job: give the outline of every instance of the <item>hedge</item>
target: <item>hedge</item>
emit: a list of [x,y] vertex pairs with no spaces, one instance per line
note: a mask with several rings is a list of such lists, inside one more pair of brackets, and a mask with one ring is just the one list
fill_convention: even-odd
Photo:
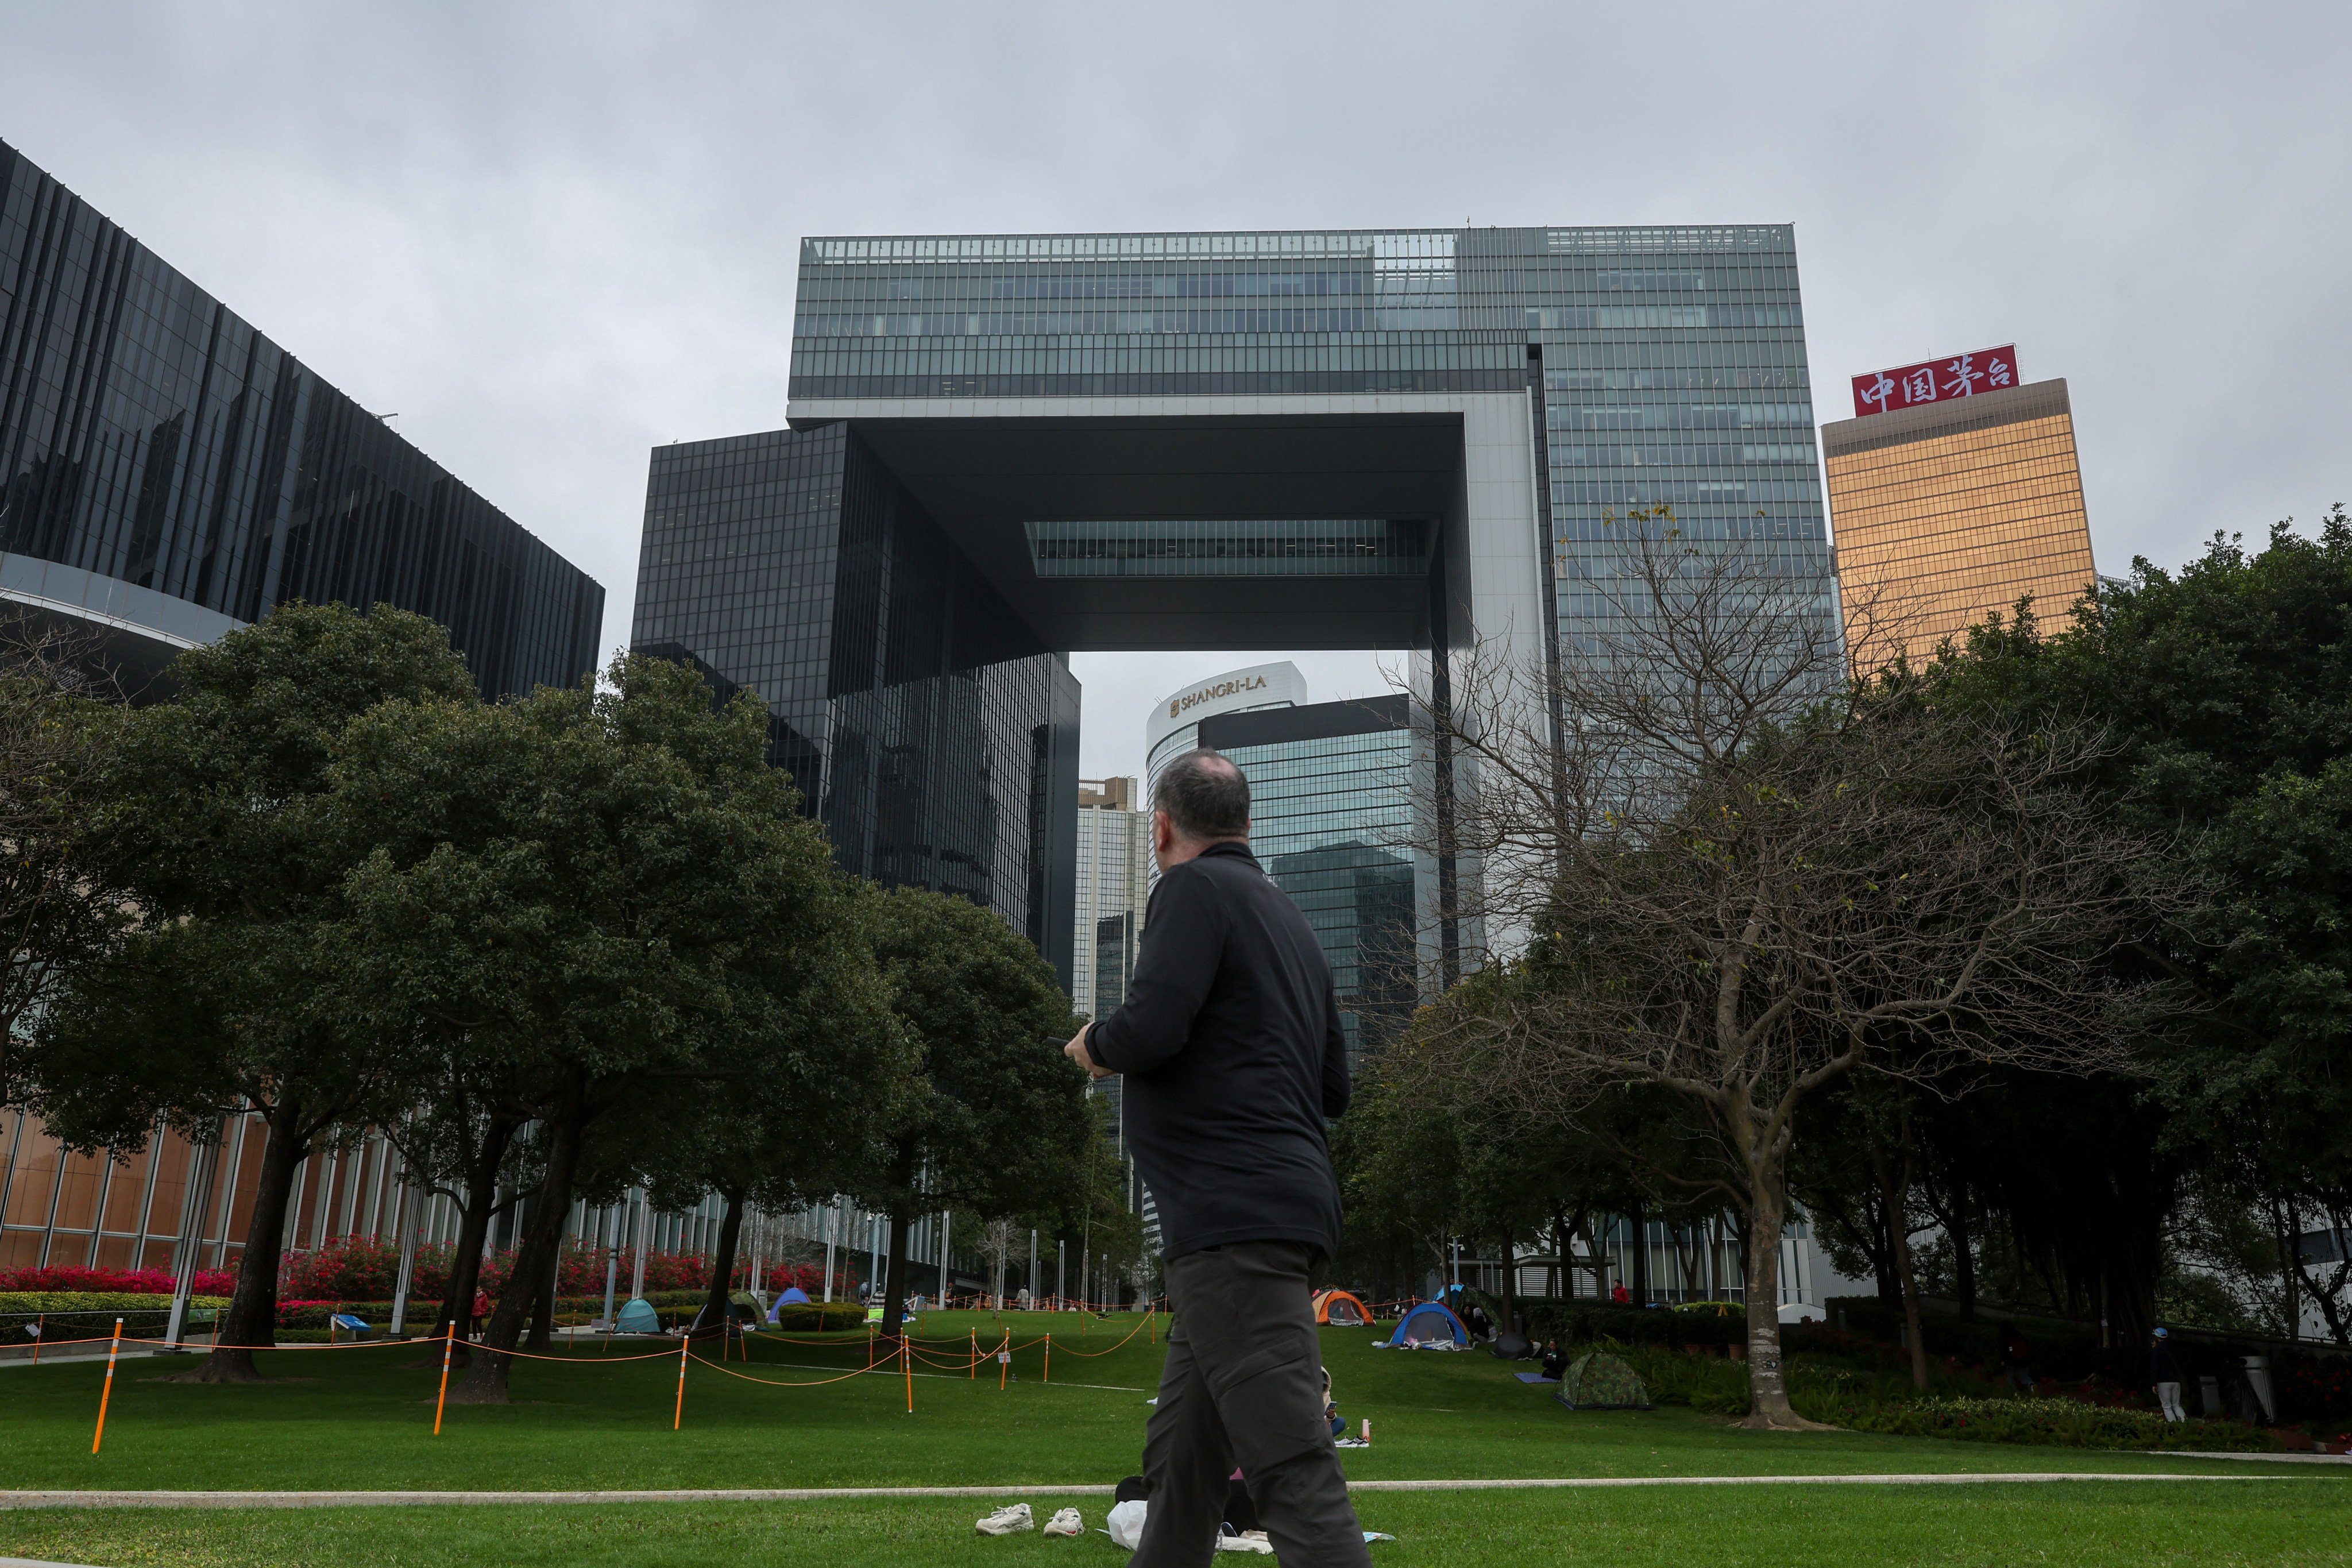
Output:
[[[107,1310],[169,1311],[170,1298],[142,1293],[95,1292],[0,1292],[0,1313],[29,1315]],[[190,1298],[193,1305],[218,1308],[228,1305],[228,1297],[202,1295]]]
[[1557,1338],[1564,1345],[1605,1339],[1621,1344],[1656,1345],[1677,1349],[1689,1345],[1727,1345],[1746,1343],[1747,1324],[1743,1308],[1729,1303],[1697,1303],[1686,1308],[1642,1308],[1611,1302],[1541,1301],[1522,1303],[1521,1316],[1528,1337],[1538,1344]]
[[[2273,1451],[2283,1446],[2265,1429],[2230,1422],[2195,1421],[2168,1425],[2158,1412],[2058,1398],[2025,1398],[1955,1394],[1920,1396],[1906,1376],[1792,1361],[1788,1367],[1790,1404],[1801,1416],[1847,1429],[1972,1441],[2113,1449],[2179,1448],[2231,1451]],[[1614,1347],[1642,1376],[1654,1403],[1684,1405],[1727,1417],[1747,1415],[1751,1405],[1746,1363],[1642,1346]]]

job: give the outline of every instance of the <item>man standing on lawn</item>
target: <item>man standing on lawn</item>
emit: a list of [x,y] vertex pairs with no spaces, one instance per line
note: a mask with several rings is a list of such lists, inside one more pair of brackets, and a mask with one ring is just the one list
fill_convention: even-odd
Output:
[[1171,762],[1153,789],[1153,845],[1161,877],[1149,902],[1144,938],[1124,1006],[1068,1041],[1066,1054],[1097,1078],[1121,1073],[1127,1141],[1158,1207],[1174,1324],[1145,1447],[1146,1526],[1131,1568],[1198,1568],[1211,1562],[1236,1464],[1279,1559],[1290,1568],[1357,1568],[1370,1563],[1323,1412],[1320,1356],[1309,1293],[1310,1277],[1339,1246],[1340,1207],[1324,1124],[1345,1110],[1349,1094],[1344,1040],[1328,966],[1313,930],[1250,853],[1248,783],[1234,763],[1213,751],[1192,751]]

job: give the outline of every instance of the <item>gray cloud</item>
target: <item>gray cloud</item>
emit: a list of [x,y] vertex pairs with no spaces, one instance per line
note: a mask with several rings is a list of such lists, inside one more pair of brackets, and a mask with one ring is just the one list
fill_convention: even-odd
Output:
[[[1846,374],[2014,339],[2028,376],[2070,378],[2101,565],[2181,561],[2215,528],[2254,530],[2352,493],[2343,458],[2352,146],[2338,106],[2352,17],[2342,5],[0,5],[0,133],[370,406],[608,585],[607,644],[626,636],[647,447],[665,440],[776,426],[783,411],[797,238],[808,233],[1771,220],[1796,222],[1821,410],[1841,415]],[[1215,653],[1190,661],[1081,660],[1096,684],[1087,770],[1135,767],[1142,704],[1188,677],[1243,661]],[[1378,686],[1362,658],[1318,675],[1318,695]]]

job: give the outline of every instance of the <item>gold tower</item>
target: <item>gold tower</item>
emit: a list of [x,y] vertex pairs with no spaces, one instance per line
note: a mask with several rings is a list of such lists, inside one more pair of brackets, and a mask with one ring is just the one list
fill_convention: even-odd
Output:
[[2095,578],[2066,382],[2056,379],[1822,426],[1839,582],[1849,646],[1866,668],[1907,652],[1914,659],[1931,655],[1937,643],[2032,595],[2035,616],[2046,626],[2061,621]]

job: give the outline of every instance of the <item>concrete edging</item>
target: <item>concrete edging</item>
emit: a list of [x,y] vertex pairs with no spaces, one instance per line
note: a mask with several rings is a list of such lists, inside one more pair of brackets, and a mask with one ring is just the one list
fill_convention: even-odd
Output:
[[[1113,1494],[1111,1485],[972,1486],[567,1491],[490,1490],[468,1491],[210,1491],[31,1489],[0,1491],[0,1510],[37,1508],[179,1508],[200,1509],[589,1504],[731,1501],[817,1501],[837,1499],[928,1499],[1051,1496],[1100,1497]],[[1364,1492],[1785,1485],[1931,1485],[2112,1481],[2142,1482],[2258,1481],[2294,1477],[2156,1472],[2028,1472],[2021,1471],[1805,1475],[1363,1480],[1350,1483],[1350,1490]]]

